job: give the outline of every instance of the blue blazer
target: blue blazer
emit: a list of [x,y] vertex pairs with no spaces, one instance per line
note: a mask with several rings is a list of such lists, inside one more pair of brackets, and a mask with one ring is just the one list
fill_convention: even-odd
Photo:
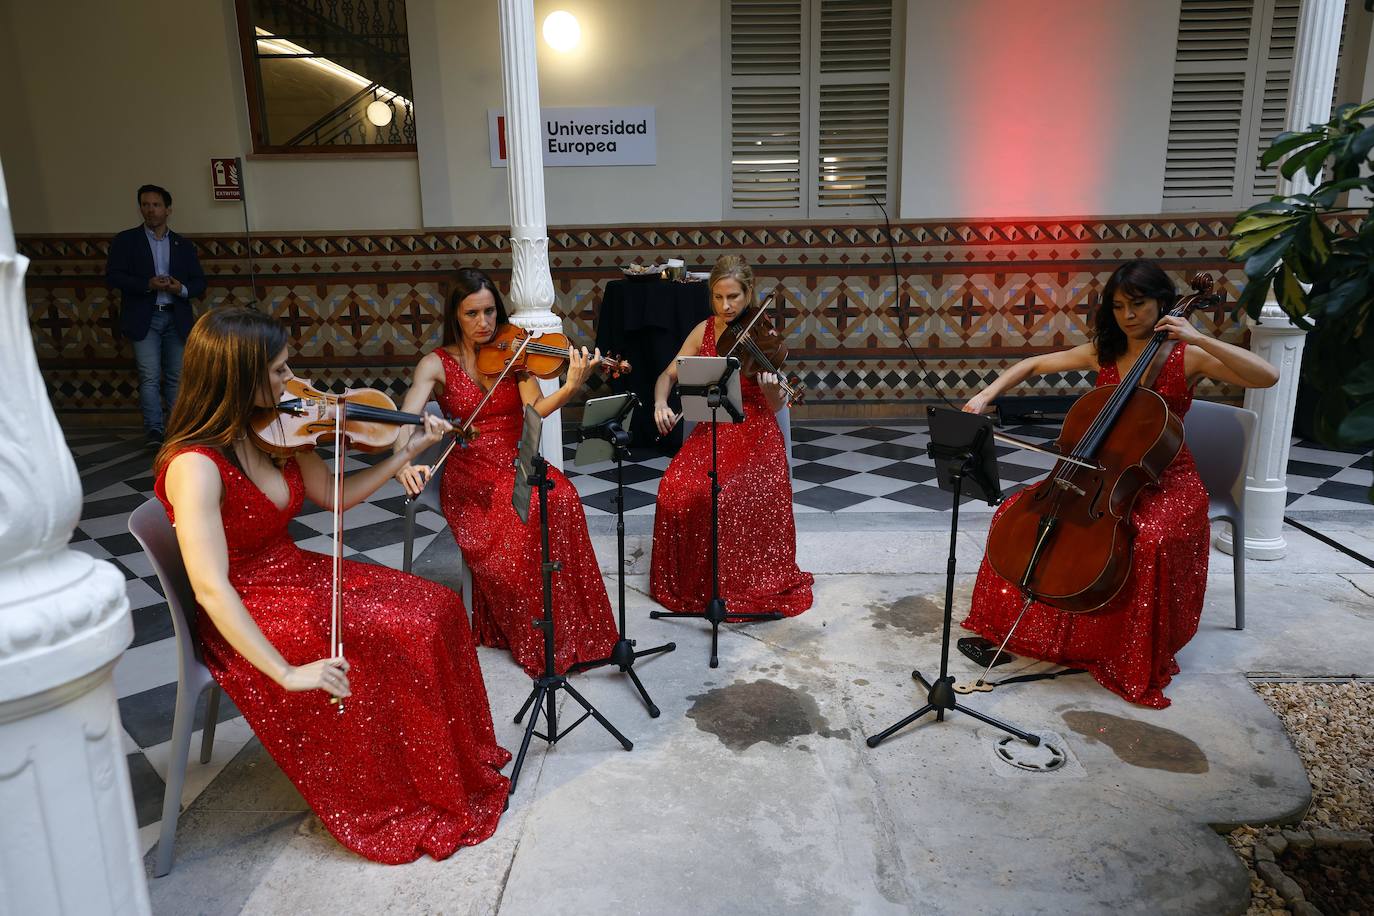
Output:
[[[106,271],[107,286],[122,293],[120,324],[123,334],[132,340],[142,340],[147,335],[156,306],[157,291],[150,289],[149,284],[155,273],[152,251],[143,226],[136,227],[120,232],[111,243]],[[185,285],[189,295],[185,298],[175,295],[171,310],[175,328],[182,341],[186,339],[194,320],[192,301],[204,295],[206,283],[193,243],[168,229],[170,241],[170,275]]]

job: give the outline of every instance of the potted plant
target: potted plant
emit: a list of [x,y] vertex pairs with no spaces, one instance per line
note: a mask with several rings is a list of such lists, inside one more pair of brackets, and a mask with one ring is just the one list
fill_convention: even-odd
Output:
[[[1335,446],[1374,445],[1374,221],[1368,220],[1368,200],[1374,193],[1374,102],[1340,105],[1327,123],[1311,125],[1307,130],[1280,134],[1260,157],[1262,166],[1284,160],[1280,170],[1287,179],[1304,172],[1310,182],[1321,181],[1307,193],[1273,198],[1250,208],[1237,216],[1229,258],[1243,262],[1247,282],[1236,306],[1256,319],[1271,289],[1280,307],[1299,326],[1308,329],[1301,380],[1315,397],[1312,428],[1318,441]],[[1364,202],[1358,207],[1338,202],[1348,196]]]

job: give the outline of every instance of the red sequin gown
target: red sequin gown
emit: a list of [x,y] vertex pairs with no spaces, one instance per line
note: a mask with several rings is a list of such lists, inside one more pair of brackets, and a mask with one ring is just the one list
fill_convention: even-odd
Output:
[[[1207,578],[1209,544],[1208,497],[1186,444],[1155,484],[1142,489],[1131,515],[1135,533],[1130,574],[1120,593],[1100,610],[1085,614],[1069,614],[1037,602],[1030,606],[1007,647],[1018,654],[1088,670],[1101,684],[1131,702],[1160,709],[1171,704],[1162,692],[1179,669],[1174,657],[1197,632]],[[1015,586],[995,573],[985,557],[976,580],[971,612],[962,625],[999,644],[1024,604]],[[1154,387],[1175,414],[1183,418],[1193,399],[1183,369],[1186,344],[1178,343],[1167,360]],[[1115,365],[1101,367],[1096,384],[1100,386],[1119,383]]]
[[[439,860],[493,835],[506,802],[509,781],[498,772],[511,756],[496,743],[487,696],[461,599],[441,586],[395,570],[346,560],[344,566],[344,643],[352,692],[341,715],[322,690],[288,692],[254,667],[227,643],[203,609],[196,615],[205,663],[261,742],[334,837],[346,847],[371,860],[389,864],[409,863],[425,853]],[[228,550],[229,580],[266,639],[294,666],[328,657],[332,584],[332,557],[298,549],[286,529],[303,504],[304,490],[300,469],[293,458],[283,468],[291,499],[281,510],[217,449],[195,448],[217,463],[224,486],[221,514]],[[154,488],[172,518],[161,475]]]
[[[543,672],[543,633],[530,624],[543,615],[538,494],[533,494],[527,523],[522,523],[512,507],[514,464],[523,424],[523,405],[517,383],[509,376],[499,384],[475,422],[480,434],[467,446],[452,452],[441,479],[441,505],[473,578],[473,630],[480,644],[510,650],[517,663],[533,677]],[[548,469],[555,486],[548,492],[551,557],[563,567],[552,575],[556,670],[561,673],[576,662],[597,660],[608,656],[619,636],[605,586],[590,540],[583,508],[575,488],[557,468]],[[468,417],[485,394],[450,353],[439,348],[446,384],[436,399],[447,416]]]
[[[784,439],[762,390],[751,376],[741,377],[745,419],[741,424],[718,424],[720,590],[729,611],[739,613],[779,612],[787,616],[796,616],[811,607],[813,576],[800,570],[796,562],[796,532]],[[710,542],[711,497],[710,480],[712,437],[710,423],[698,423],[667,469],[658,490],[651,567],[650,592],[653,599],[673,612],[698,612],[704,610],[712,594]],[[713,318],[709,319],[699,355],[717,356]]]

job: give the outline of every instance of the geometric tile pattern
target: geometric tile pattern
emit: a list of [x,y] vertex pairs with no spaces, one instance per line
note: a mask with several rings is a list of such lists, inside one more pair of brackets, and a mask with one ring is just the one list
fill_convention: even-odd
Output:
[[[1225,260],[1231,214],[1129,219],[923,222],[893,225],[891,248],[882,224],[553,228],[549,248],[558,310],[572,339],[591,342],[606,282],[619,277],[618,267],[678,254],[693,268],[706,268],[723,252],[741,252],[753,262],[763,294],[780,288],[783,301],[777,329],[789,339],[789,367],[800,374],[809,393],[797,416],[844,416],[857,404],[873,416],[911,415],[915,404],[933,400],[937,386],[950,398],[964,398],[1016,359],[1080,342],[1106,276],[1122,260],[1144,256],[1161,261],[1181,289],[1198,269],[1217,275],[1224,302],[1196,319],[1206,331],[1243,344],[1245,335],[1228,314],[1245,278],[1237,266]],[[366,384],[402,391],[417,358],[438,344],[447,277],[459,267],[481,267],[508,286],[511,254],[503,231],[264,235],[251,242],[258,293],[250,287],[245,243],[235,237],[193,236],[209,281],[203,307],[258,300],[290,327],[297,371],[323,385]],[[31,260],[25,283],[34,342],[55,408],[62,412],[133,411],[137,402],[130,344],[117,335],[117,308],[102,280],[109,237],[21,236],[18,249]],[[1025,394],[1066,394],[1084,390],[1092,378],[1077,374],[1043,379],[1022,389]],[[1237,392],[1203,385],[1203,395],[1233,397]]]
[[[124,573],[135,633],[133,643],[117,664],[114,676],[141,835],[146,850],[157,835],[175,697],[175,645],[165,599],[150,564],[127,529],[128,514],[151,496],[150,453],[143,449],[141,436],[134,433],[72,429],[67,436],[85,491],[82,515],[71,546],[112,563]],[[886,423],[794,423],[792,463],[794,510],[799,517],[820,513],[924,513],[949,511],[949,494],[939,489],[925,447],[929,439],[923,425]],[[1368,452],[1329,450],[1295,439],[1288,468],[1289,510],[1355,510],[1374,514],[1366,495],[1374,473],[1374,460]],[[349,512],[345,554],[357,560],[400,567],[403,547],[402,498],[394,480]],[[579,468],[572,465],[573,446],[566,446],[565,471],[579,493],[589,519],[614,514],[615,470],[610,463]],[[627,516],[652,517],[666,457],[647,453],[625,467]],[[189,801],[251,735],[232,702],[221,702],[214,765],[194,768],[184,801]],[[1051,463],[1045,456],[998,446],[1002,489],[1009,494],[1042,476]],[[290,523],[290,534],[303,548],[326,552],[331,549],[331,518],[311,505]],[[423,508],[417,517],[415,550],[418,556],[436,537],[448,537],[445,519]],[[1056,430],[1047,426],[1008,427],[1008,433],[1033,441],[1051,438]],[[967,501],[960,512],[991,512],[985,503]],[[354,470],[376,458],[356,454],[345,462]]]

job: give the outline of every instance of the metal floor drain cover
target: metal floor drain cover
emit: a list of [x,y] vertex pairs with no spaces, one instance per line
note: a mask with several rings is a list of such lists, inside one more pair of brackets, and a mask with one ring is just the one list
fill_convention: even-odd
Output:
[[1044,740],[1037,746],[1033,747],[1018,738],[1008,737],[999,740],[995,750],[999,759],[1019,769],[1034,772],[1051,772],[1064,766],[1067,761],[1067,756],[1064,750]]

